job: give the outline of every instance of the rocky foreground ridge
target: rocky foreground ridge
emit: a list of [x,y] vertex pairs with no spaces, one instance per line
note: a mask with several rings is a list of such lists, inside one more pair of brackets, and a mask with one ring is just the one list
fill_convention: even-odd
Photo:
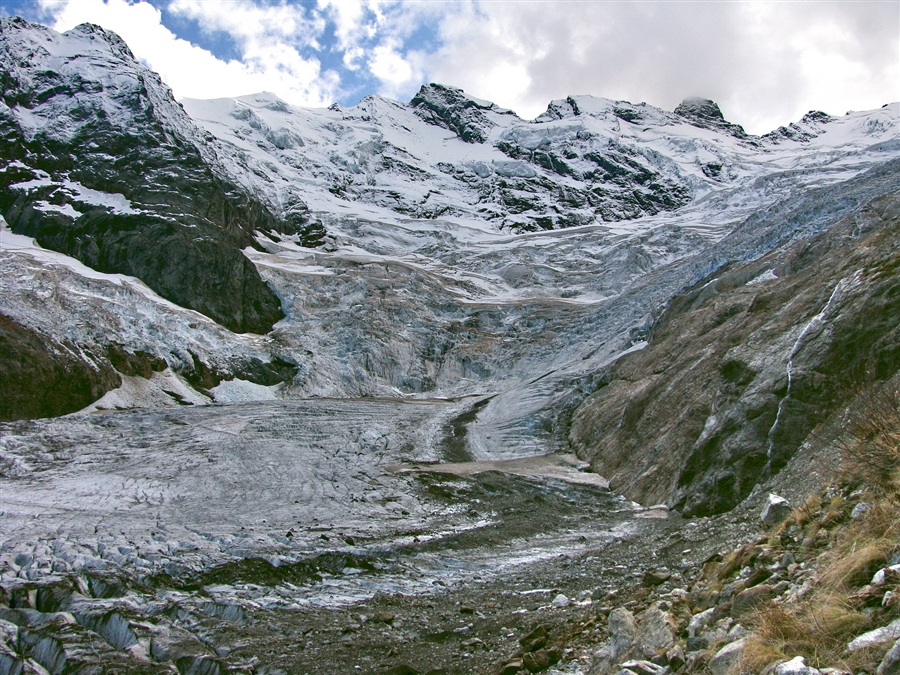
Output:
[[[868,395],[862,403],[848,410],[844,426],[805,459],[832,465],[820,475],[830,475],[825,487],[812,491],[797,506],[770,492],[755,517],[747,511],[734,521],[756,530],[741,547],[714,552],[698,566],[665,565],[648,568],[633,584],[621,586],[600,599],[603,606],[592,618],[579,617],[575,630],[547,624],[520,639],[521,653],[500,667],[500,673],[540,672],[567,653],[591,665],[584,670],[591,675],[658,675],[680,673],[807,675],[849,673],[900,673],[900,534],[898,406],[896,381]],[[800,466],[792,469],[795,480],[809,488]],[[606,640],[596,649],[596,635]]]

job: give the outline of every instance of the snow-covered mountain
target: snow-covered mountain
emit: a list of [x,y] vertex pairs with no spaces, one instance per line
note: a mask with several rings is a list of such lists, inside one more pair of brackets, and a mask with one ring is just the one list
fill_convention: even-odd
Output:
[[135,275],[173,302],[199,310],[232,330],[264,332],[283,316],[278,299],[261,281],[256,270],[239,251],[252,243],[256,231],[272,229],[295,232],[298,228],[275,216],[226,178],[204,136],[176,102],[157,75],[138,63],[118,36],[95,26],[83,25],[61,36],[49,29],[6,18],[0,25],[3,94],[0,112],[3,164],[1,177],[3,214],[15,231],[34,237],[47,247],[75,257],[98,271]]
[[[756,180],[778,173],[794,187],[845,179],[884,157],[881,143],[896,138],[896,112],[888,108],[836,118],[812,111],[799,122],[758,138],[725,121],[713,101],[688,100],[671,113],[646,105],[581,96],[551,102],[546,112],[529,123],[491,103],[474,99],[457,89],[433,84],[424,86],[408,105],[371,95],[350,109],[335,105],[326,110],[294,109],[271,93],[210,101],[184,100],[185,109],[203,127],[221,141],[231,176],[274,205],[303,199],[325,221],[352,214],[375,219],[450,219],[489,224],[491,229],[517,232],[626,221],[667,212],[740,191],[757,206],[787,193],[787,186],[752,186]],[[727,216],[735,220],[741,213],[732,208]]]
[[[553,534],[521,551],[520,529],[499,530],[504,551],[452,546],[453,537],[500,523],[490,499],[508,493],[511,514],[536,485],[554,500],[583,501],[584,464],[564,453],[531,465],[532,456],[574,450],[628,499],[669,504],[692,516],[728,510],[789,463],[817,429],[840,423],[840,411],[861,391],[896,385],[900,368],[899,288],[900,105],[834,117],[817,111],[760,138],[727,121],[713,101],[690,98],[673,111],[580,95],[554,102],[532,122],[451,87],[427,84],[408,104],[370,96],[351,108],[298,109],[267,93],[231,99],[175,101],[167,87],[111,32],[86,24],[64,34],[17,19],[2,18],[0,28],[0,511],[0,628],[19,637],[13,652],[0,643],[0,667],[118,664],[129,671],[225,672],[228,617],[356,601],[377,591],[410,593],[476,578],[646,530],[625,499],[591,497],[592,517],[556,522],[554,511],[532,531]],[[495,493],[421,483],[404,473],[415,463],[463,460],[519,477]],[[279,642],[269,655],[297,660],[318,661]],[[254,668],[256,656],[239,655],[227,667]]]
[[[137,62],[117,36],[92,25],[62,34],[12,18],[0,24],[3,67],[1,208],[12,231],[80,260],[92,273],[45,252],[41,272],[61,300],[48,304],[25,268],[35,259],[33,244],[7,236],[7,266],[4,312],[60,358],[106,374],[90,390],[101,391],[134,374],[114,364],[115,349],[175,369],[202,398],[235,376],[263,388],[286,380],[294,395],[421,392],[464,393],[474,381],[498,378],[568,320],[616,297],[648,272],[705,248],[758,209],[809,188],[842,182],[899,153],[896,105],[836,118],[817,112],[761,138],[725,121],[712,101],[688,100],[672,114],[651,106],[582,96],[552,102],[533,122],[447,86],[426,85],[408,105],[370,96],[354,107],[307,110],[291,107],[272,94],[178,104],[156,75]],[[667,299],[664,292],[633,318],[640,324]],[[230,332],[269,332],[265,339]],[[103,275],[129,274],[141,283]]]

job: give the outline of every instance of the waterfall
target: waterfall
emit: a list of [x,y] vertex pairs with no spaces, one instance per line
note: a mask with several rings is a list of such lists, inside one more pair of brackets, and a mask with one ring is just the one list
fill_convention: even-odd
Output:
[[842,288],[849,284],[849,278],[845,277],[836,284],[828,300],[820,312],[810,319],[803,328],[794,343],[790,351],[786,368],[787,382],[786,393],[779,403],[776,418],[768,432],[767,437],[768,444],[767,449],[767,459],[771,461],[774,445],[774,435],[781,419],[784,407],[791,394],[792,382],[793,358],[799,350],[804,339],[813,327],[822,323],[838,293]]

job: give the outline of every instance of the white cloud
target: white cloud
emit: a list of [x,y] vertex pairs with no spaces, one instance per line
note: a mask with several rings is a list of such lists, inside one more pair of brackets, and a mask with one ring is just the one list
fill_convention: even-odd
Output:
[[[671,110],[686,96],[707,96],[717,101],[729,119],[758,134],[797,119],[810,108],[841,115],[847,108],[867,109],[900,99],[900,2],[876,0],[699,2],[675,0],[553,2],[520,0],[319,0],[315,8],[290,2],[170,0],[169,11],[195,22],[212,36],[221,30],[238,46],[239,59],[227,61],[176,36],[160,22],[160,12],[147,0],[39,0],[55,19],[57,29],[66,29],[87,20],[119,32],[137,55],[161,74],[179,97],[233,96],[267,89],[299,105],[325,105],[336,99],[353,83],[392,97],[408,97],[425,80],[457,86],[531,118],[543,111],[550,100],[574,93],[648,102]],[[324,71],[320,61],[327,59],[338,71]],[[424,34],[438,41],[418,42]]]
[[409,87],[421,83],[423,76],[422,72],[415,63],[415,55],[408,54],[404,56],[398,52],[399,44],[396,40],[388,40],[372,49],[369,65],[370,72],[382,82],[381,94],[389,97],[396,98]]
[[[249,12],[235,15],[247,21],[240,28],[239,36],[245,45],[243,60],[221,60],[208,51],[179,38],[161,23],[161,12],[148,2],[140,1],[132,4],[124,0],[67,0],[41,3],[54,17],[54,29],[64,31],[84,22],[96,23],[119,34],[127,43],[137,57],[159,73],[177,97],[211,98],[235,96],[263,91],[272,91],[289,101],[300,105],[321,106],[333,102],[338,83],[336,73],[322,73],[318,61],[303,58],[297,50],[281,41],[265,41],[265,30],[271,30],[282,35],[288,27],[310,31],[310,24],[290,23],[290,17],[283,15],[254,16]],[[227,24],[227,18],[209,18],[209,25],[214,29],[223,24],[238,31],[234,25]],[[212,6],[218,3],[200,3]]]
[[361,40],[372,37],[375,29],[372,25],[364,23],[372,3],[368,0],[319,0],[318,5],[329,18],[333,22],[339,48],[343,50],[350,50],[356,48]]
[[413,46],[406,48],[410,36],[426,21],[439,22],[451,4],[443,2],[405,2],[398,0],[319,0],[318,6],[333,24],[337,49],[344,52],[343,63],[350,70],[357,71],[364,68],[381,84],[377,93],[399,99],[423,83],[425,75],[421,67],[422,51]]
[[457,3],[440,24],[443,45],[422,64],[431,79],[462,87],[474,95],[494,101],[529,118],[539,114],[550,100],[572,94],[587,94],[646,102],[672,110],[686,96],[701,95],[717,100],[728,118],[759,134],[796,119],[813,107],[841,115],[846,107],[871,108],[899,98],[898,31],[900,4],[863,0],[839,2],[504,2],[488,1]]
[[198,21],[203,29],[211,31],[216,30],[223,31],[246,44],[255,46],[260,40],[276,38],[285,39],[289,38],[293,42],[315,43],[325,26],[324,20],[316,15],[309,16],[302,6],[285,4],[260,6],[249,0],[232,0],[228,2],[208,2],[200,0],[172,0],[167,7],[169,11]]

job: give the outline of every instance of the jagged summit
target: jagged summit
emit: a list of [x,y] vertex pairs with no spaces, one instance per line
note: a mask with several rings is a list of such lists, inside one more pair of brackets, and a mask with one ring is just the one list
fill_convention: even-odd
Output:
[[710,122],[716,123],[725,121],[724,117],[717,103],[712,100],[699,97],[689,97],[676,107],[674,112],[681,116],[699,121]]
[[422,119],[430,123],[442,126],[454,132],[463,140],[470,143],[483,143],[487,141],[490,129],[498,125],[488,113],[518,117],[511,111],[503,109],[493,103],[469,96],[461,89],[434,83],[422,85],[419,91],[410,101],[410,105]]
[[687,119],[692,124],[699,127],[728,133],[740,139],[749,138],[742,126],[727,121],[716,102],[709,99],[697,97],[691,97],[686,99],[674,109],[675,114]]

